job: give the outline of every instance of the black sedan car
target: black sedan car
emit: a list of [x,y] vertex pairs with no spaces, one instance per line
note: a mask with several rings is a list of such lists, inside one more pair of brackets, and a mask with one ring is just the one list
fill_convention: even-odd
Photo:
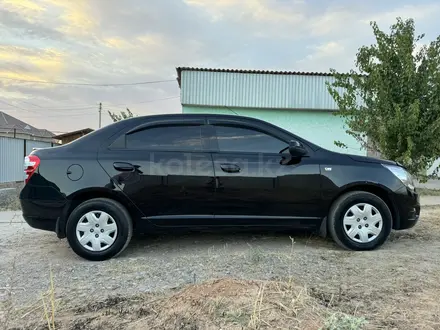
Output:
[[105,127],[63,146],[36,150],[25,158],[26,183],[20,194],[23,216],[29,225],[35,228],[56,232],[59,238],[67,238],[72,250],[83,258],[99,261],[111,258],[121,253],[128,244],[133,233],[177,228],[190,229],[254,228],[263,229],[305,229],[314,231],[324,236],[328,234],[342,247],[353,250],[372,250],[382,245],[387,239],[392,229],[399,230],[413,227],[419,219],[420,209],[419,199],[410,174],[396,162],[345,154],[329,151],[272,124],[256,119],[232,115],[201,115],[178,114],[137,117],[121,121]]

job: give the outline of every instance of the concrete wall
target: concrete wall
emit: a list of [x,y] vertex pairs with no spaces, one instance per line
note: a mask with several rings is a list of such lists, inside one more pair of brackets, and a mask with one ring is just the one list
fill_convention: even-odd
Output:
[[[329,111],[310,111],[274,109],[253,109],[192,106],[183,105],[183,113],[189,113],[234,114],[235,111],[238,115],[247,116],[264,120],[283,128],[316,144],[333,151],[341,152],[360,155],[366,155],[366,151],[361,149],[360,144],[353,138],[346,133],[343,120]],[[344,142],[350,149],[344,149],[337,147],[334,143],[335,139]]]

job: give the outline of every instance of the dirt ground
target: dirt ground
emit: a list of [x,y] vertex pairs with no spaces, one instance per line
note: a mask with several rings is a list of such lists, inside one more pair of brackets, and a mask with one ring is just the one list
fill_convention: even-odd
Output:
[[[120,257],[101,263],[91,263],[77,257],[69,248],[65,240],[58,240],[54,234],[31,229],[16,216],[10,223],[0,223],[0,329],[54,329],[45,322],[53,315],[44,316],[44,306],[50,310],[53,302],[56,310],[54,318],[57,329],[292,329],[440,329],[440,207],[423,207],[420,223],[411,230],[392,233],[389,241],[379,250],[368,252],[356,252],[341,250],[330,240],[299,233],[289,237],[286,233],[195,234],[135,238],[127,249]],[[51,272],[53,276],[53,296],[49,290]],[[367,322],[361,328],[362,318]]]

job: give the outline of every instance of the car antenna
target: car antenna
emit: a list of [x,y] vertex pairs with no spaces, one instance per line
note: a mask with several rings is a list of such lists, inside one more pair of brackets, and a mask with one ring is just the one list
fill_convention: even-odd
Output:
[[232,109],[228,107],[225,107],[232,112],[237,115],[240,115]]

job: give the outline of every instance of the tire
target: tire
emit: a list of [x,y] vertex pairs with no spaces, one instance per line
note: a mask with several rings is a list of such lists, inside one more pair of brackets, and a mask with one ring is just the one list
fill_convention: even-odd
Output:
[[[362,191],[353,191],[342,195],[334,202],[330,210],[328,218],[328,229],[331,237],[338,245],[346,249],[360,251],[373,250],[378,248],[383,245],[390,235],[393,221],[391,211],[385,202],[380,198],[374,194]],[[378,221],[381,217],[382,221]]]
[[70,246],[76,254],[85,259],[92,261],[103,261],[117,256],[126,248],[130,241],[133,234],[133,226],[131,217],[126,208],[118,202],[111,199],[103,198],[95,198],[82,203],[73,210],[68,219],[66,226],[66,235]]

